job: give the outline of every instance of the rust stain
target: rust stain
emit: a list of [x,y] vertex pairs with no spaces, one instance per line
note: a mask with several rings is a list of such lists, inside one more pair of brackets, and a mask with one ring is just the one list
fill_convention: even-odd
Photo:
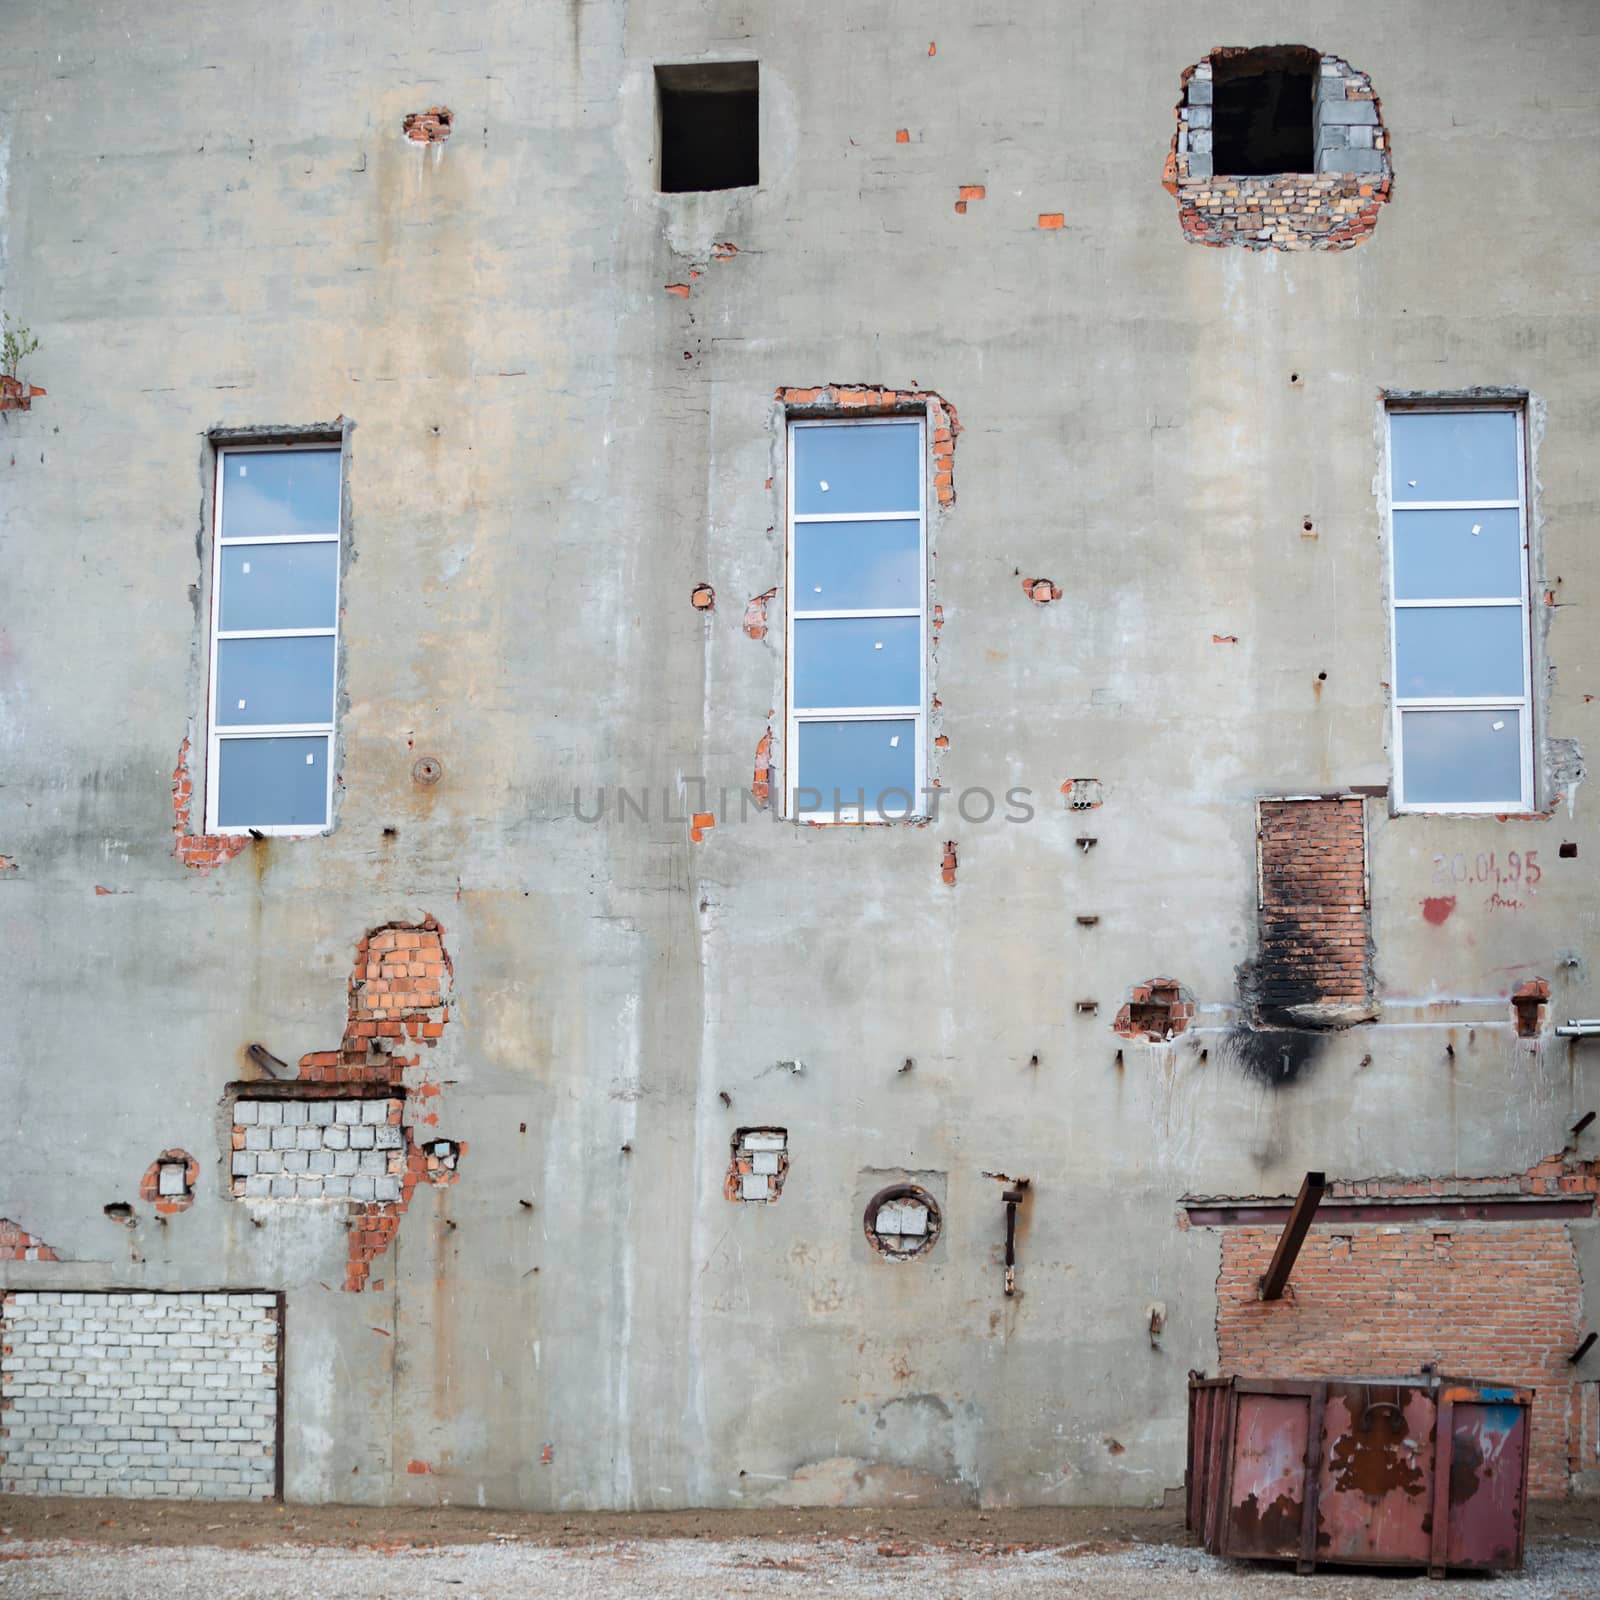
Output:
[[1413,1497],[1424,1493],[1425,1479],[1405,1443],[1405,1418],[1390,1406],[1368,1406],[1358,1418],[1354,1429],[1343,1434],[1335,1444],[1330,1464],[1335,1487],[1341,1492],[1355,1492],[1378,1500],[1397,1490]]
[[1297,1549],[1300,1537],[1301,1503],[1285,1491],[1262,1511],[1254,1493],[1233,1509],[1231,1520],[1234,1538],[1230,1543],[1235,1553],[1266,1553]]

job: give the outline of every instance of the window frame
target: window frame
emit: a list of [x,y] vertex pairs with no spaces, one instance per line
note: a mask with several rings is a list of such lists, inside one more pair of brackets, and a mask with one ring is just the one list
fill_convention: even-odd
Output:
[[[1395,814],[1496,815],[1533,812],[1536,808],[1534,672],[1531,591],[1532,546],[1528,496],[1530,482],[1526,400],[1516,397],[1453,400],[1442,398],[1386,402],[1384,409],[1385,458],[1382,467],[1388,540],[1387,561],[1393,810]],[[1395,512],[1438,510],[1509,510],[1517,511],[1521,549],[1519,598],[1398,599],[1395,569]],[[1523,693],[1520,699],[1506,696],[1402,696],[1399,691],[1398,650],[1398,613],[1404,609],[1507,608],[1514,604],[1520,608]],[[1392,420],[1396,415],[1505,413],[1513,416],[1516,428],[1517,500],[1397,500],[1394,492]],[[1408,802],[1405,796],[1403,720],[1406,711],[1509,710],[1518,713],[1520,793],[1515,800]]]
[[[787,820],[823,825],[916,822],[926,819],[930,623],[931,619],[928,532],[928,413],[924,410],[859,416],[810,416],[790,414],[786,419],[785,663],[784,668],[785,727],[783,814]],[[797,708],[795,702],[795,621],[847,618],[872,619],[912,616],[919,618],[919,701],[916,707]],[[806,609],[797,615],[795,599],[795,532],[797,523],[911,521],[918,524],[919,606],[875,609],[845,608]],[[820,427],[870,427],[911,424],[918,428],[918,503],[916,513],[795,513],[796,430]],[[804,722],[907,721],[914,722],[913,786],[910,809],[902,816],[874,815],[869,805],[853,816],[853,807],[802,810],[799,804],[799,729]]]
[[[334,754],[337,726],[343,566],[343,441],[298,438],[246,443],[219,441],[215,446],[212,518],[204,831],[208,834],[249,832],[270,837],[308,837],[332,831]],[[220,725],[217,711],[220,647],[222,639],[328,637],[334,639],[332,700],[329,721],[322,723]],[[220,630],[220,597],[223,549],[239,545],[331,543],[336,549],[332,628]],[[227,459],[239,455],[292,452],[333,452],[340,459],[339,492],[335,530],[332,534],[251,535],[223,539],[222,521]],[[320,825],[273,823],[240,823],[219,827],[217,813],[220,796],[220,745],[235,738],[292,737],[327,737],[324,819]]]

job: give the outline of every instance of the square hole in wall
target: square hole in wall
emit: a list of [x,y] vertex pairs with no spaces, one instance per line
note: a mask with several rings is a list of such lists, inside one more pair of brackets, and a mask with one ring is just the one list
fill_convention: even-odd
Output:
[[786,1130],[778,1127],[739,1128],[732,1141],[732,1156],[725,1184],[725,1195],[730,1200],[748,1202],[774,1202],[781,1194],[789,1165]]
[[660,153],[659,188],[664,193],[711,191],[759,184],[759,67],[753,62],[658,65],[655,70],[659,117]]
[[1213,160],[1215,173],[1239,176],[1313,172],[1315,168],[1313,95],[1320,64],[1316,51],[1294,45],[1214,54]]

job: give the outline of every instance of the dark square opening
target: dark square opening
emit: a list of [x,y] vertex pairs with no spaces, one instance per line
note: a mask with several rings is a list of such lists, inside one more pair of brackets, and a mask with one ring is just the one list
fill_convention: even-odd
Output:
[[757,62],[656,66],[661,154],[660,191],[669,193],[707,191],[758,185],[759,181],[759,71]]
[[1313,172],[1315,162],[1314,91],[1320,67],[1319,54],[1305,47],[1282,46],[1213,57],[1214,106],[1212,155],[1216,175],[1244,176]]

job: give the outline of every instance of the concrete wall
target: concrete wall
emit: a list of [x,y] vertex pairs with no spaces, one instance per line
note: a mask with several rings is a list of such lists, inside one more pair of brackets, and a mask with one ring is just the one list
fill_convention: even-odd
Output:
[[[1596,1101],[1595,1047],[1514,1040],[1507,994],[1531,975],[1551,981],[1551,1020],[1594,1014],[1592,870],[1600,845],[1579,781],[1600,647],[1587,627],[1597,475],[1592,8],[1560,4],[1350,4],[1311,17],[1291,4],[809,4],[803,19],[716,0],[394,8],[23,4],[0,18],[0,257],[5,305],[42,338],[24,374],[49,393],[1,422],[0,939],[9,972],[0,1210],[62,1258],[4,1264],[16,1287],[281,1290],[287,1294],[285,1481],[290,1498],[587,1507],[858,1499],[1153,1503],[1182,1478],[1185,1372],[1214,1363],[1218,1235],[1178,1226],[1181,1196],[1291,1193],[1309,1166],[1340,1176],[1520,1174]],[[1540,725],[1551,816],[1503,821],[1368,813],[1377,1021],[1327,1036],[1291,1078],[1261,1077],[1224,1046],[1256,935],[1255,797],[1389,782],[1381,392],[1526,388],[1536,437]],[[944,787],[1033,790],[1032,822],[799,831],[736,804],[783,689],[783,387],[833,382],[936,390],[960,412],[953,505],[932,520]],[[257,841],[207,875],[174,859],[172,773],[183,739],[202,751],[211,430],[330,423],[346,428],[349,514],[337,826],[325,838]],[[262,1078],[250,1042],[286,1062],[340,1045],[354,948],[371,928],[432,915],[454,968],[450,1024],[405,1079],[441,1091],[434,1131],[464,1145],[454,1184],[420,1184],[366,1290],[346,1292],[343,1207],[230,1199],[228,1083]],[[1183,70],[1217,44],[1307,43],[1370,73],[1393,144],[1395,191],[1367,244],[1339,253],[1207,249],[1186,241],[1161,177]],[[654,193],[654,62],[760,59],[763,184],[753,193]],[[860,1227],[867,1197],[908,1173],[941,1203],[944,1233],[925,1259],[884,1261]],[[737,1127],[785,1127],[790,1168],[777,1205],[730,1204],[722,1190]],[[1196,1022],[1172,1045],[1126,1043],[1109,1026],[1131,987],[1163,974],[1194,994]],[[194,1206],[128,1228],[103,1214],[168,1147],[200,1160]],[[1535,851],[1543,877],[1511,910],[1438,868]],[[1003,1296],[1001,1183],[1026,1175],[1015,1298]],[[601,785],[651,791],[651,820],[576,820]],[[407,142],[401,118],[439,104],[456,113],[447,144]],[[695,775],[733,799],[694,842]],[[1058,792],[1084,775],[1104,785],[1091,825]],[[745,632],[744,601],[779,585],[763,640]],[[1018,579],[1044,575],[1064,594],[1039,607]]]

